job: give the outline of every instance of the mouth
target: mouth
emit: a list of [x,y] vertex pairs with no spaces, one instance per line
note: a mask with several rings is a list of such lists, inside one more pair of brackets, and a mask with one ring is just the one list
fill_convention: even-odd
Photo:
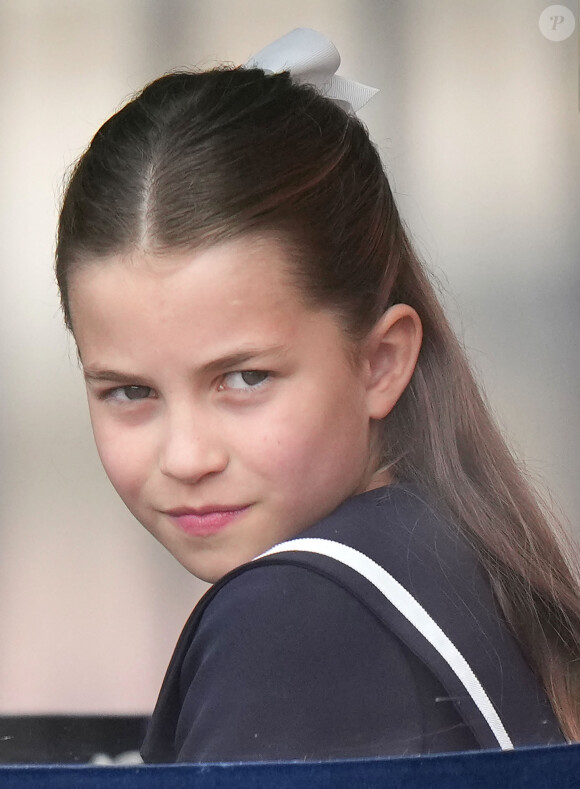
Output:
[[249,509],[249,505],[241,506],[215,506],[211,505],[201,508],[176,508],[165,512],[173,524],[187,534],[198,536],[209,536],[223,530]]

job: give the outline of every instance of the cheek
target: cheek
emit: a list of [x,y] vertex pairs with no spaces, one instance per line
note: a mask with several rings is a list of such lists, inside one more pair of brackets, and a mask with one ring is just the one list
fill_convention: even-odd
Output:
[[137,434],[127,435],[123,429],[116,425],[105,425],[93,419],[93,432],[98,453],[107,476],[121,497],[125,500],[136,497],[146,477],[146,471],[148,466],[146,450],[147,446],[142,437]]
[[[336,477],[348,476],[366,458],[368,446],[367,423],[361,418],[359,410],[354,403],[334,401],[323,403],[323,407],[314,409],[306,406],[288,408],[269,420],[267,426],[253,432],[254,440],[247,446],[246,460],[266,478],[276,481],[282,488],[297,484],[324,484]],[[247,442],[247,433],[244,438]]]
[[238,437],[239,456],[243,459],[243,463],[257,472],[263,477],[270,478],[276,478],[291,465],[296,452],[296,432],[289,429],[285,423],[277,420],[269,420],[267,425],[257,425],[256,429],[245,431]]

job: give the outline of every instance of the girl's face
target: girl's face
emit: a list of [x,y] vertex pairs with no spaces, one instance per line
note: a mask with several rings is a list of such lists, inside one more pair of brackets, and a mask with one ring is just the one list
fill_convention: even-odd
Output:
[[331,312],[306,306],[287,275],[288,255],[281,243],[267,237],[246,237],[201,251],[157,259],[142,254],[97,261],[73,272],[70,292],[74,330],[86,378],[91,419],[98,451],[110,480],[134,516],[194,575],[211,582],[279,542],[294,536],[330,512],[351,495],[382,483],[369,472],[370,421],[364,366],[354,367],[345,335]]

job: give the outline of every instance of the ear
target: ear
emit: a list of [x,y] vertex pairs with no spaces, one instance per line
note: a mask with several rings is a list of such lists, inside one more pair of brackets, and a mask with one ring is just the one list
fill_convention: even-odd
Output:
[[366,339],[364,358],[367,369],[367,404],[369,417],[373,419],[382,419],[391,411],[411,379],[415,368],[422,341],[422,323],[417,313],[410,305],[398,304],[390,308],[379,320]]

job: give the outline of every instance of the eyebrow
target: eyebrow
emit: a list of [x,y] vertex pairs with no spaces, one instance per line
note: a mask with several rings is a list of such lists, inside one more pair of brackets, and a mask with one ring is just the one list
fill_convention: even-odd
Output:
[[[284,348],[281,344],[265,348],[251,347],[223,356],[202,365],[198,372],[206,375],[226,369],[231,369],[251,361],[256,361],[261,358],[283,353]],[[83,369],[85,381],[90,382],[105,381],[115,383],[126,383],[130,381],[136,385],[149,386],[150,381],[140,375],[117,370],[94,368],[89,366]]]
[[115,383],[122,383],[126,384],[128,380],[137,385],[142,385],[146,386],[145,379],[138,375],[113,370],[85,368],[83,371],[84,377],[87,382],[105,381]]

